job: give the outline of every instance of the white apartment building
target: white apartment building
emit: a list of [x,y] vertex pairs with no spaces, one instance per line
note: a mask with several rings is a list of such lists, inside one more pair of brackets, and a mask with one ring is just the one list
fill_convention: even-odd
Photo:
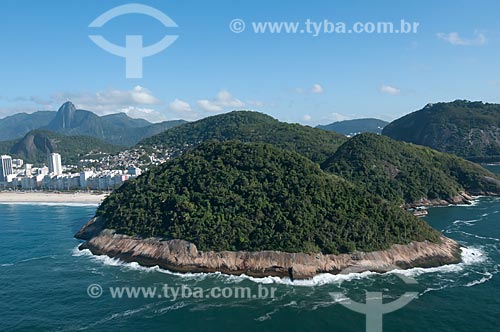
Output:
[[48,157],[49,174],[59,175],[63,173],[63,170],[61,161],[61,157],[59,153],[50,153]]
[[0,181],[7,182],[9,182],[9,175],[13,175],[13,169],[12,160],[11,156],[5,155],[1,155],[0,158]]

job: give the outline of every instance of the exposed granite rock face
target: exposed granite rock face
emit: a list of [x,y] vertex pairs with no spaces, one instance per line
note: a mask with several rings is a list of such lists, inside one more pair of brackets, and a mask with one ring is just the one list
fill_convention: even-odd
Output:
[[[443,206],[463,204],[471,204],[475,197],[469,193],[462,192],[455,196],[445,199],[432,199],[424,198],[409,204],[405,204],[405,208],[427,207],[438,206]],[[484,193],[478,193],[475,195],[480,195]]]
[[275,251],[247,252],[243,251],[202,252],[197,249],[195,245],[183,240],[163,240],[159,238],[149,238],[145,239],[117,234],[113,230],[105,229],[99,232],[99,226],[104,224],[100,218],[94,218],[78,232],[77,237],[88,241],[81,245],[79,249],[89,249],[93,254],[114,257],[130,262],[137,262],[142,265],[149,266],[157,265],[168,270],[183,272],[220,272],[228,274],[245,274],[258,277],[269,276],[288,276],[291,270],[294,278],[309,278],[320,273],[331,273],[336,274],[347,269],[351,272],[374,271],[386,271],[390,267],[396,266],[404,269],[414,267],[430,267],[461,262],[460,244],[446,237],[441,238],[442,242],[438,244],[427,242],[416,242],[406,245],[393,245],[390,249],[366,253],[360,252],[353,254],[327,255],[321,254],[290,253]]
[[96,236],[104,229],[105,225],[105,220],[102,218],[98,217],[94,217],[75,234],[75,237],[79,239],[85,240],[87,241]]

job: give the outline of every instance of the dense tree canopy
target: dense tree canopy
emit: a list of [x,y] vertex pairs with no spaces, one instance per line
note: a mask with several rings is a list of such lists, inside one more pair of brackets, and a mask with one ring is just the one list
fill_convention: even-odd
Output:
[[409,203],[424,198],[440,198],[445,199],[455,196],[461,191],[478,192],[491,192],[500,193],[500,187],[496,184],[487,180],[487,177],[496,178],[496,176],[480,166],[452,155],[439,152],[429,148],[393,140],[387,137],[373,134],[361,134],[351,139],[340,147],[336,153],[322,165],[324,169],[362,186],[370,192],[381,196],[391,201],[401,203]]
[[299,154],[281,149],[268,144],[228,141],[224,142],[207,142],[125,184],[109,196],[99,208],[97,214],[105,217],[108,227],[129,235],[154,236],[185,239],[194,243],[202,250],[278,250],[290,252],[309,252],[340,253],[358,250],[370,251],[386,248],[395,243],[407,243],[414,240],[438,240],[438,233],[425,223],[394,205],[334,175],[322,171],[319,166]]
[[149,146],[156,145],[175,150],[182,151],[188,146],[193,146],[209,140],[238,140],[246,142],[260,142],[269,143],[281,148],[297,152],[316,162],[321,163],[334,153],[339,146],[347,140],[345,136],[335,133],[297,124],[290,124],[282,122],[262,113],[247,111],[236,111],[228,113],[210,117],[194,122],[184,124],[166,131],[158,135],[146,139],[140,142],[140,146]]
[[480,102],[473,102],[461,100],[448,103],[429,104],[421,110],[414,112],[392,122],[384,128],[383,134],[395,139],[430,147],[439,151],[454,154],[461,157],[476,161],[500,161],[500,105]]

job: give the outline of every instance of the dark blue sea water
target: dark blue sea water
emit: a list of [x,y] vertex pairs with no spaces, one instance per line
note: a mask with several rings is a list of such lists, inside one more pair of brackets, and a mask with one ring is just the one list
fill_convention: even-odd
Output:
[[[342,306],[340,297],[331,293],[342,293],[356,301],[363,302],[367,291],[381,291],[384,295],[384,302],[389,302],[409,291],[417,292],[419,297],[402,308],[383,317],[383,331],[406,332],[419,331],[499,331],[500,321],[500,200],[491,198],[481,198],[475,205],[431,209],[427,220],[435,227],[468,247],[464,252],[465,263],[433,269],[414,269],[404,273],[419,282],[414,285],[405,284],[396,274],[375,274],[349,275],[344,277],[323,275],[308,281],[292,282],[275,278],[255,279],[214,274],[198,274],[178,275],[152,268],[142,268],[134,264],[125,264],[103,257],[95,257],[75,250],[79,242],[72,236],[94,213],[96,207],[88,206],[15,205],[0,204],[0,331],[7,331],[281,331],[365,331],[365,317]],[[112,299],[108,287],[127,286],[157,286],[161,288],[163,284],[204,288],[244,286],[256,291],[259,286],[276,287],[276,297],[272,299],[218,299],[196,298]],[[99,284],[103,290],[102,296],[95,299],[88,296],[87,289],[90,284]]]

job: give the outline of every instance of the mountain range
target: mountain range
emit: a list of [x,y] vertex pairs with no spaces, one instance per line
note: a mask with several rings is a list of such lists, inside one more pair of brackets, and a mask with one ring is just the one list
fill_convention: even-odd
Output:
[[0,119],[0,141],[12,140],[21,138],[29,132],[38,129],[47,130],[66,135],[72,135],[89,136],[101,139],[111,144],[122,146],[132,146],[144,138],[152,136],[175,126],[185,123],[187,121],[181,120],[166,121],[158,123],[151,123],[143,119],[136,119],[128,117],[125,113],[119,113],[103,116],[99,116],[92,112],[85,110],[76,109],[73,103],[67,102],[61,106],[57,112],[49,111],[41,111],[30,114],[22,113]]

